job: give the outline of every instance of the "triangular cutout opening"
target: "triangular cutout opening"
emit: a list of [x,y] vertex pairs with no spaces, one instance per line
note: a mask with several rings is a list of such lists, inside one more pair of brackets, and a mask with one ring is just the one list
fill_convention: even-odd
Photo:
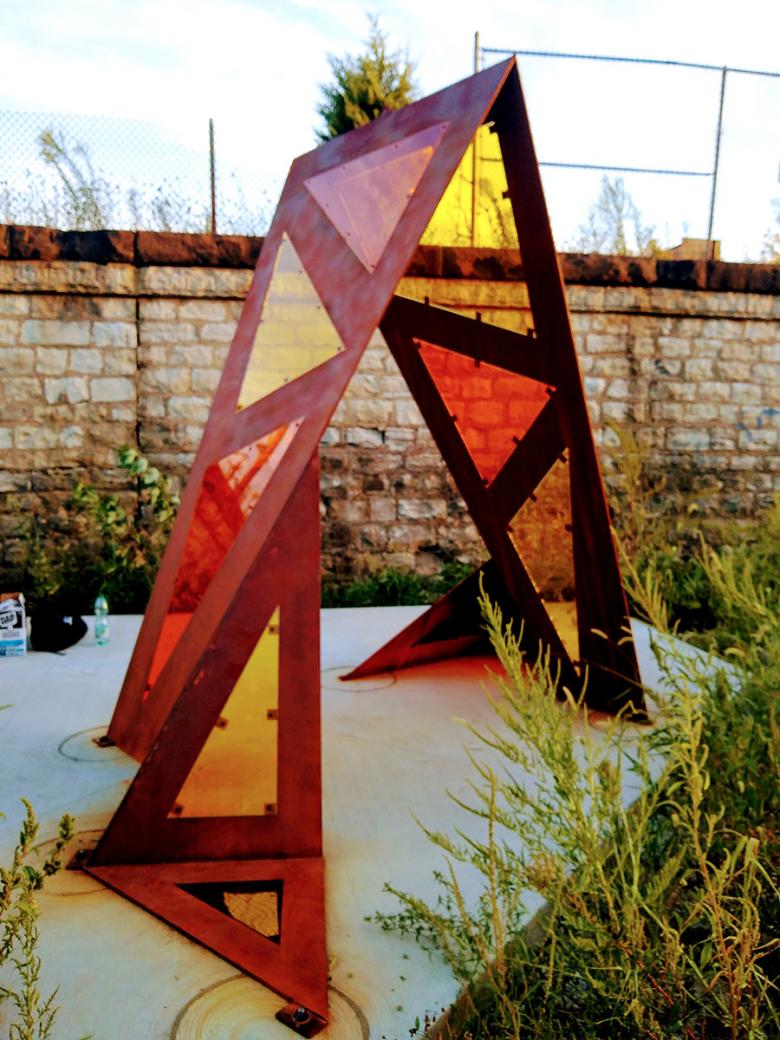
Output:
[[481,362],[436,345],[415,339],[421,357],[438,390],[473,461],[485,483],[490,485],[547,403],[554,388],[546,384],[488,363]]
[[189,774],[184,782],[168,815],[174,819],[276,815],[278,799],[278,740],[280,612],[277,608],[257,642]]
[[235,882],[212,881],[186,884],[180,883],[176,886],[235,921],[245,925],[265,938],[277,944],[281,942],[283,881],[257,881]]
[[[252,860],[248,859],[148,864],[86,865],[91,875],[280,994],[285,1001],[292,999],[320,1019],[318,1029],[327,1024],[327,958],[325,945],[323,864],[320,857]],[[276,927],[275,935],[263,933]]]
[[276,255],[272,275],[255,335],[237,402],[237,412],[254,404],[280,388],[304,375],[334,357],[345,349],[340,336],[332,322],[289,237],[284,233]]
[[554,464],[531,495],[522,505],[509,524],[509,536],[544,605],[547,612],[569,656],[576,662],[580,657],[572,531],[572,515],[569,468],[566,458],[561,456]]
[[440,123],[307,179],[305,185],[346,243],[367,270],[373,272],[380,260],[397,226],[418,186],[447,127],[447,123]]
[[259,501],[301,425],[301,419],[278,428],[209,466],[204,477],[168,608],[162,624],[147,681],[147,691],[152,689],[213,578],[248,518]]

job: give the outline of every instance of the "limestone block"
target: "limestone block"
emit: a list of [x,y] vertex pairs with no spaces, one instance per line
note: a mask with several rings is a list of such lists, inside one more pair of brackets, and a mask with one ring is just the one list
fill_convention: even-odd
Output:
[[165,299],[141,299],[139,302],[139,314],[141,321],[155,320],[162,321],[175,321],[178,316],[178,310],[179,306],[178,301]]
[[95,345],[102,348],[109,347],[124,347],[134,348],[137,344],[136,323],[116,322],[94,322],[92,335]]
[[732,399],[735,403],[742,404],[757,404],[761,402],[761,386],[751,383],[746,383],[737,382],[732,385]]
[[226,315],[226,310],[224,302],[199,299],[195,300],[189,300],[180,304],[179,314],[182,319],[190,319],[202,321],[220,323],[225,321]]
[[718,379],[732,382],[749,381],[751,377],[751,364],[748,360],[738,361],[725,361],[721,360],[715,363],[715,374]]
[[606,393],[608,398],[625,399],[629,397],[631,392],[631,388],[629,382],[623,379],[613,379],[608,384]]
[[710,444],[708,431],[683,427],[674,427],[667,431],[666,443],[669,450],[686,452],[695,451],[704,451],[708,449]]
[[778,442],[778,431],[774,429],[764,428],[759,429],[753,428],[754,429],[740,430],[738,437],[738,446],[740,450],[751,452],[768,452],[777,448]]
[[623,356],[597,356],[589,359],[592,363],[590,371],[593,375],[628,378],[631,374],[631,364],[628,358]]
[[718,405],[711,403],[691,403],[686,408],[686,418],[690,421],[694,421],[704,423],[709,423],[715,421],[718,417]]
[[42,345],[85,346],[90,342],[90,324],[88,320],[74,321],[69,321],[38,319],[28,319],[23,322],[22,329],[22,342],[27,344]]
[[625,342],[623,338],[617,335],[611,334],[595,334],[591,333],[586,336],[585,344],[585,348],[588,353],[613,353],[617,354],[623,351]]
[[691,344],[690,340],[672,336],[659,336],[657,341],[660,354],[665,358],[688,357],[691,353]]
[[174,323],[145,321],[141,324],[139,332],[140,342],[144,344],[177,344],[194,342],[196,335],[195,326],[191,323]]
[[18,376],[8,380],[5,386],[5,398],[7,402],[18,402],[35,401],[40,398],[41,389],[40,380],[36,378],[27,376]]
[[692,356],[699,358],[718,358],[721,354],[723,344],[721,340],[703,337],[695,335],[692,340]]
[[14,345],[19,342],[20,338],[21,326],[20,322],[9,319],[0,319],[0,346],[9,346]]
[[607,401],[601,403],[601,415],[602,421],[610,420],[617,422],[622,422],[626,420],[632,412],[630,404],[624,401]]
[[685,378],[699,381],[713,379],[713,363],[711,359],[697,357],[686,359],[684,363],[684,370]]
[[209,402],[204,402],[202,398],[189,396],[173,396],[168,401],[168,415],[173,418],[182,418],[200,422],[206,422],[210,409]]
[[220,380],[221,373],[218,369],[202,368],[193,368],[191,375],[191,386],[194,391],[203,391],[211,394],[216,388]]
[[396,520],[397,516],[397,508],[395,499],[388,497],[371,497],[369,500],[369,513],[371,520],[382,522],[391,522]]
[[222,323],[212,322],[201,325],[199,331],[199,338],[203,341],[207,341],[227,344],[231,343],[235,334],[235,324],[232,322],[224,322]]
[[731,387],[730,383],[723,381],[707,381],[699,384],[698,395],[701,400],[708,399],[721,402],[727,402],[731,400]]
[[35,367],[36,371],[44,375],[62,375],[68,367],[68,350],[60,348],[46,348],[42,347],[37,350]]
[[400,499],[398,503],[398,518],[421,519],[444,518],[447,514],[446,502],[442,499],[429,499]]
[[2,293],[0,296],[0,316],[24,316],[28,314],[30,310],[30,298],[25,296]]
[[[88,374],[94,374],[102,372],[103,368],[103,354],[94,348],[89,347],[87,348],[78,348],[70,351],[70,367],[74,372]],[[43,351],[42,347],[38,352],[39,361]]]
[[111,375],[134,375],[137,369],[136,352],[134,349],[114,349],[105,353],[105,373]]
[[380,430],[372,428],[366,428],[358,426],[353,426],[344,428],[344,444],[365,448],[379,447],[383,445],[383,435]]
[[91,392],[92,400],[98,402],[117,402],[133,400],[136,395],[135,384],[132,379],[124,377],[93,378],[91,385]]
[[21,450],[50,449],[55,447],[58,442],[58,435],[57,431],[47,426],[22,424],[14,427],[14,446]]
[[67,448],[79,448],[84,444],[85,433],[82,427],[75,425],[69,425],[61,430],[59,434],[59,442],[62,447]]
[[189,391],[191,387],[191,373],[189,369],[173,368],[149,367],[141,370],[139,381],[139,387],[143,393],[157,392],[181,394]]
[[44,383],[44,395],[47,402],[51,404],[64,400],[71,404],[89,400],[90,394],[87,379],[81,376],[72,376],[63,378],[45,378]]

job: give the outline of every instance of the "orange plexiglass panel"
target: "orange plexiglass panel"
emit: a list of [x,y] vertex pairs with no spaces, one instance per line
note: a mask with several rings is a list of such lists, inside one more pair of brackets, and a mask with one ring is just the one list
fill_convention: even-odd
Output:
[[345,349],[342,341],[291,242],[285,233],[278,249],[270,283],[237,402],[237,410],[242,410],[329,360]]
[[572,534],[571,501],[568,464],[559,458],[510,522],[509,535],[570,657],[575,661],[579,659],[579,638],[578,634]]
[[473,359],[415,338],[421,356],[458,429],[481,476],[487,484],[493,480],[546,404],[553,389],[545,384],[487,363],[477,363]]
[[277,797],[279,638],[279,612],[277,608],[259,639],[226,702],[221,715],[202,748],[193,768],[184,783],[168,816],[179,818],[270,815],[276,813]]
[[344,240],[367,270],[374,271],[411,199],[447,127],[448,123],[440,123],[310,178],[303,182]]
[[204,593],[251,512],[257,503],[301,425],[301,419],[280,428],[218,461],[206,471],[177,576],[169,609],[163,623],[147,681],[147,688],[153,687]]

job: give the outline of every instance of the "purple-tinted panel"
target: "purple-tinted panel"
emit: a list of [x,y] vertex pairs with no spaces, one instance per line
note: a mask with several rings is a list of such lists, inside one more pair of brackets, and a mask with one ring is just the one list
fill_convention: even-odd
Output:
[[348,162],[307,179],[304,183],[332,223],[367,270],[373,272],[421,179],[447,127],[448,123],[440,123]]

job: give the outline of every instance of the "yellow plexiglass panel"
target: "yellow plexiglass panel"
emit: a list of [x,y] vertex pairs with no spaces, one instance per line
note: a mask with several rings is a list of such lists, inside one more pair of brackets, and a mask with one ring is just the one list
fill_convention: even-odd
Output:
[[579,658],[579,647],[572,538],[571,505],[568,464],[559,458],[509,524],[509,535],[539,594],[565,648],[574,661]]
[[222,714],[203,747],[177,798],[170,815],[175,818],[267,815],[276,813],[277,793],[279,633],[279,612],[277,608],[249,658],[225,705]]
[[[480,127],[451,180],[420,240],[422,245],[434,245],[518,250],[518,238],[511,201],[505,197],[507,183],[498,137],[485,125]],[[476,298],[472,295],[469,307],[463,307],[455,294],[446,291],[437,279],[403,278],[396,290],[396,294],[471,317],[479,316],[483,322],[523,334],[533,332],[535,327],[527,287],[521,282],[483,282]],[[476,148],[476,190],[474,186],[474,158]],[[518,268],[518,280],[523,278]]]
[[518,239],[511,202],[504,196],[508,186],[497,134],[492,133],[487,125],[483,125],[478,130],[452,178],[421,239],[421,244],[518,249]]
[[345,347],[286,233],[282,239],[274,264],[273,272],[238,399],[237,410],[242,410],[334,357]]

